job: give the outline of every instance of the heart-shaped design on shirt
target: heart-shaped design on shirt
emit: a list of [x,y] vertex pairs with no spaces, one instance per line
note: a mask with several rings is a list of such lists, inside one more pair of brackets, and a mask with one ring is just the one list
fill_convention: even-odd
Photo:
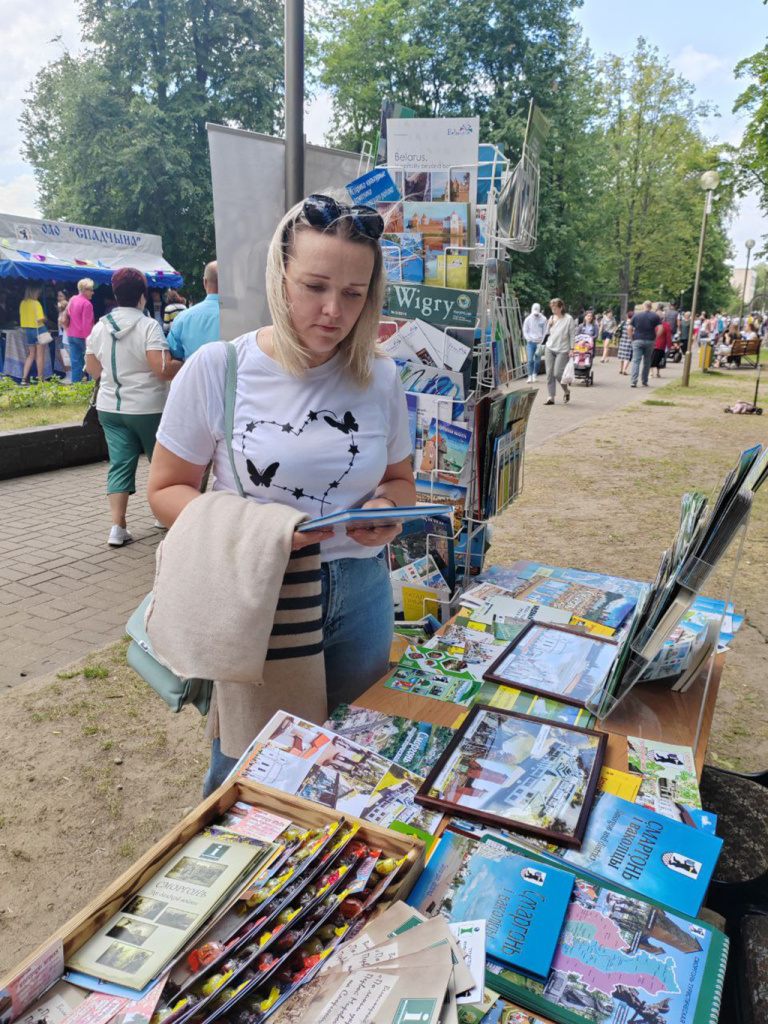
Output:
[[[359,425],[353,413],[347,409],[340,417],[334,410],[323,409],[316,411],[310,410],[301,426],[296,428],[289,422],[282,422],[270,419],[250,421],[241,435],[241,451],[246,460],[246,465],[250,479],[256,487],[274,487],[289,493],[296,499],[304,498],[318,503],[322,515],[330,493],[339,487],[340,483],[351,471],[360,450],[353,435],[359,430]],[[255,432],[260,426],[277,426],[281,432],[298,438],[313,423],[322,422],[350,438],[351,443],[347,446],[348,464],[342,472],[325,486],[321,495],[308,494],[301,486],[287,486],[273,482],[280,466],[279,461],[274,461],[262,469],[246,456],[245,444],[247,435]]]

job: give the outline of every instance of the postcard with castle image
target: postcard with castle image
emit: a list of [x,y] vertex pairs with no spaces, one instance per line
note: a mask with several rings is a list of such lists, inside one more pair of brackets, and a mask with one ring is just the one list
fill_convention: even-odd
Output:
[[571,899],[557,943],[548,976],[543,984],[507,969],[491,966],[494,987],[507,997],[564,1024],[633,1024],[703,1024],[717,1019],[728,940],[710,924],[680,916],[577,876]]
[[585,829],[603,758],[606,736],[597,732],[526,716],[512,711],[475,706],[457,732],[454,740],[419,791],[418,802],[436,809],[538,836],[569,846],[579,847]]
[[[467,247],[469,243],[469,203],[441,202],[414,202],[406,200],[402,206],[405,230],[421,234],[425,253],[443,252],[447,247]],[[386,230],[397,230],[389,227]]]

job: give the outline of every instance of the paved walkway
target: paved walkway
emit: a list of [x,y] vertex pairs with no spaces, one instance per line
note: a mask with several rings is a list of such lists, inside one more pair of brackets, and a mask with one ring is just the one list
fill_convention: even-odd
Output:
[[[0,688],[22,684],[26,679],[61,669],[73,661],[122,637],[128,617],[152,586],[155,548],[163,534],[153,527],[153,517],[145,499],[147,464],[142,461],[137,482],[137,493],[130,501],[127,518],[136,543],[114,550],[105,545],[110,525],[105,492],[106,464],[97,464],[0,482]],[[534,405],[526,444],[532,449],[602,414],[648,397],[653,388],[680,374],[680,367],[668,367],[661,382],[653,382],[650,388],[630,389],[628,377],[620,377],[615,359],[608,364],[596,363],[594,387],[574,386],[570,404],[544,407],[545,385],[540,381],[541,398]]]

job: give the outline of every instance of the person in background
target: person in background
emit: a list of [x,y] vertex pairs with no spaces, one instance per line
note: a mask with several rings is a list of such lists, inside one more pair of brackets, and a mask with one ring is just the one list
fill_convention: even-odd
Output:
[[172,323],[168,338],[169,346],[174,359],[186,360],[203,345],[221,339],[219,298],[218,291],[218,270],[216,260],[205,265],[203,284],[207,296],[204,301],[178,314]]
[[152,288],[149,293],[146,300],[145,315],[154,319],[162,328],[164,321],[164,306],[161,291],[156,288]]
[[46,356],[46,344],[39,342],[39,336],[45,329],[45,316],[43,308],[40,302],[41,288],[35,285],[30,285],[25,288],[24,297],[19,306],[19,320],[20,326],[25,333],[28,349],[28,354],[23,367],[21,385],[29,384],[29,375],[33,362],[36,362],[39,382],[44,380]]
[[545,360],[548,397],[544,405],[555,405],[556,383],[560,383],[564,393],[563,400],[566,405],[570,399],[570,389],[568,385],[563,385],[561,379],[572,350],[576,331],[576,325],[573,317],[568,314],[563,299],[554,298],[549,302],[552,314],[548,323],[549,333],[545,348]]
[[668,306],[661,314],[663,321],[669,325],[670,329],[670,339],[674,338],[679,329],[681,319],[677,303],[673,301]]
[[634,305],[629,303],[625,320],[621,323],[618,346],[619,372],[622,375],[627,375],[632,358],[632,343],[630,331],[632,318],[634,314]]
[[[666,364],[666,354],[672,343],[672,339],[670,323],[664,318],[656,329],[656,334],[653,352],[651,358],[651,369],[656,371],[655,375],[656,379],[661,377],[660,371]],[[657,312],[662,316],[663,310],[657,306]]]
[[541,312],[541,304],[535,303],[531,306],[531,311],[523,323],[523,336],[527,346],[528,368],[528,382],[537,382],[537,366],[538,360],[536,353],[538,346],[543,343],[547,330],[547,319]]
[[686,311],[683,315],[680,321],[679,337],[680,349],[684,355],[686,352],[690,341],[691,327],[691,311]]
[[163,326],[165,334],[168,335],[172,324],[178,314],[186,310],[187,306],[186,301],[178,292],[173,289],[169,289],[166,295],[166,301],[163,318]]
[[579,324],[577,334],[589,336],[592,340],[596,349],[596,340],[598,336],[598,326],[595,319],[595,315],[593,309],[585,311],[583,319]]
[[77,283],[78,294],[71,298],[67,307],[68,322],[68,337],[71,365],[70,381],[74,384],[82,381],[85,360],[86,342],[94,326],[94,313],[92,300],[95,288],[94,281],[89,278],[83,278]]
[[147,294],[146,277],[134,268],[122,268],[113,274],[112,287],[118,306],[97,323],[87,340],[86,369],[100,384],[96,404],[99,420],[106,436],[110,463],[107,480],[107,489],[112,521],[108,542],[110,547],[118,547],[134,540],[126,525],[126,513],[129,496],[135,492],[135,477],[139,458],[142,452],[151,460],[157,431],[168,394],[167,384],[181,368],[181,363],[168,357],[168,345],[160,325],[153,319],[143,315]]
[[603,343],[603,352],[601,362],[607,363],[609,358],[609,349],[617,324],[612,310],[606,309],[600,319],[599,325],[600,337]]
[[657,313],[653,311],[651,300],[646,300],[643,304],[642,311],[634,314],[630,327],[630,335],[633,345],[631,387],[637,387],[642,362],[642,385],[647,387],[652,353],[655,344],[657,327],[661,324],[661,319]]

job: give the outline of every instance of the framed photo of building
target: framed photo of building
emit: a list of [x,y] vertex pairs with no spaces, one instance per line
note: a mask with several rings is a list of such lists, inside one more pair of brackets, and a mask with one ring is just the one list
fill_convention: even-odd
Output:
[[603,761],[607,736],[603,733],[478,704],[474,707],[415,796],[416,802],[426,807],[498,827],[518,831],[578,849],[581,845]]
[[483,679],[521,689],[579,707],[586,707],[600,698],[611,673],[619,648],[614,641],[555,625],[543,625],[531,621],[484,674]]

